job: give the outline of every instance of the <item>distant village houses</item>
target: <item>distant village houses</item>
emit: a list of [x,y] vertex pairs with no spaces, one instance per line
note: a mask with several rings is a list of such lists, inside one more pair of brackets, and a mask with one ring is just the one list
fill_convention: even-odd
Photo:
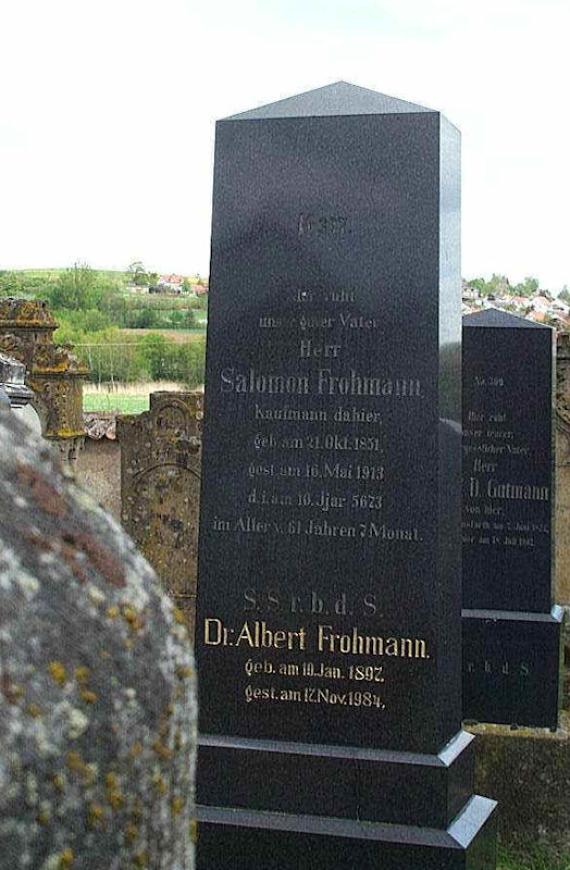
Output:
[[132,287],[133,290],[147,292],[151,294],[174,295],[179,295],[186,293],[200,298],[208,294],[208,284],[201,279],[194,281],[181,275],[173,274],[165,274],[159,276],[155,283],[141,287]]
[[184,282],[184,277],[180,275],[171,274],[169,275],[160,275],[158,282],[158,286],[170,292],[177,293],[181,293]]
[[469,314],[491,307],[504,310],[535,322],[553,326],[560,332],[566,332],[570,330],[570,305],[560,298],[554,296],[547,290],[538,290],[530,295],[520,295],[507,282],[499,283],[494,293],[482,292],[480,288],[464,281],[462,289],[462,314]]

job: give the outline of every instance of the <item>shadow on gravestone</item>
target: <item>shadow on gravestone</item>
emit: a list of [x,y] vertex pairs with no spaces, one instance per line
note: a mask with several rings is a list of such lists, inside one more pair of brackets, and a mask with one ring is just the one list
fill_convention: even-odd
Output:
[[201,442],[203,398],[202,393],[161,391],[150,394],[150,411],[140,414],[117,417],[117,434],[121,451],[121,522],[156,571],[166,590],[186,616],[192,638],[194,629],[197,573],[197,549],[201,463]]
[[162,592],[155,575],[123,530],[82,491],[65,478],[50,446],[16,419],[16,413],[2,408],[0,415],[0,743],[0,867],[4,870],[19,868],[114,870],[129,867],[190,870],[194,865],[191,831],[194,810],[193,771],[196,714],[192,657],[182,616]]

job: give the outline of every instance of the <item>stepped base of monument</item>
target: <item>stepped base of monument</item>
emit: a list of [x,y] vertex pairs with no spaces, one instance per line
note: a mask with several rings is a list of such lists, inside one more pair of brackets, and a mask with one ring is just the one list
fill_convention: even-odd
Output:
[[347,746],[337,746],[262,740],[220,735],[200,735],[197,774],[197,800],[202,805],[286,813],[295,816],[313,815],[317,806],[320,814],[328,817],[446,829],[474,794],[474,737],[461,730],[439,753],[430,754]]
[[[334,870],[358,868],[362,870],[496,870],[496,802],[475,795],[446,829],[375,823],[317,816],[199,806],[197,810],[198,829],[197,870],[319,870]],[[273,787],[279,790],[279,782],[273,782]]]
[[556,604],[549,613],[519,612],[465,609],[462,613],[463,657],[463,717],[465,721],[557,729],[560,683],[559,675],[564,611]]
[[310,870],[357,867],[362,870],[495,870],[495,802],[473,795],[474,750],[473,737],[461,730],[437,755],[347,746],[318,745],[203,734],[199,740],[197,779],[198,870]]

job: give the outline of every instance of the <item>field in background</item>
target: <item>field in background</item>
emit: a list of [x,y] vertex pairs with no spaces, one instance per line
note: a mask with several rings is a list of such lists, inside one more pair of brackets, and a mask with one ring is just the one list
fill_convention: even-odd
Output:
[[[31,269],[15,270],[12,271],[23,275],[32,280],[40,279],[45,279],[49,281],[54,280],[54,281],[67,271],[70,267],[63,267],[61,268]],[[130,277],[128,271],[114,270],[96,270],[98,274],[106,278],[115,279],[123,279],[127,280]]]
[[[89,380],[101,386],[141,382],[174,381],[192,389],[203,382],[207,304],[207,296],[202,288],[195,296],[196,285],[200,276],[185,276],[179,293],[149,293],[147,288],[130,289],[135,275],[149,282],[159,280],[158,274],[143,272],[134,263],[132,271],[94,270],[84,263],[77,262],[70,269],[35,269],[10,271],[0,270],[0,297],[10,296],[45,301],[58,326],[54,334],[54,343],[68,346],[89,370]],[[100,409],[144,407],[140,399],[140,392],[133,393],[129,387],[129,394],[138,397],[137,402],[104,393],[88,399],[86,407]]]
[[125,414],[136,414],[149,410],[149,393],[161,390],[174,391],[184,390],[185,386],[176,382],[166,381],[151,381],[147,382],[119,384],[112,387],[108,385],[86,384],[83,390],[83,406],[85,411],[109,412],[113,411]]
[[84,396],[84,412],[113,412],[123,414],[138,414],[149,410],[149,403],[148,396],[134,396],[130,395],[118,396],[110,396],[102,393],[99,395],[92,395]]
[[205,328],[197,328],[188,330],[182,329],[130,328],[123,328],[119,331],[123,334],[132,336],[139,338],[149,334],[159,334],[179,344],[182,343],[195,341],[199,340],[205,336]]

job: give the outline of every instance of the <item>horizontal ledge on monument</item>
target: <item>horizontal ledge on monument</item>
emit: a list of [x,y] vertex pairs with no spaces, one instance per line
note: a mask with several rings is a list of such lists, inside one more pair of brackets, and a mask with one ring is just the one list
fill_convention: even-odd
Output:
[[477,834],[491,818],[498,804],[492,800],[475,794],[446,830],[441,829],[375,822],[371,822],[307,815],[297,815],[256,810],[248,810],[196,805],[196,815],[199,827],[205,824],[233,827],[279,831],[311,835],[336,837],[350,839],[458,850],[465,850]]
[[502,610],[474,609],[462,609],[462,619],[477,619],[497,621],[543,622],[548,623],[554,622],[559,623],[563,622],[565,613],[564,608],[559,605],[554,604],[549,612],[508,611]]
[[451,766],[460,754],[469,746],[473,739],[473,735],[461,729],[437,754],[419,753],[363,747],[301,743],[290,741],[272,741],[234,736],[203,734],[199,736],[199,746],[229,750],[244,750],[248,751],[280,754],[314,756],[320,758],[335,758],[347,760],[446,768]]
[[[323,817],[373,823],[421,827],[445,830],[473,795],[474,737],[466,732],[461,732],[437,755],[432,755],[354,747],[303,744],[221,736],[199,738],[197,774],[197,800],[202,806],[239,808],[248,812],[265,811],[303,816],[312,815],[316,800]],[[276,781],[280,783],[279,789],[271,789],[270,784]]]

